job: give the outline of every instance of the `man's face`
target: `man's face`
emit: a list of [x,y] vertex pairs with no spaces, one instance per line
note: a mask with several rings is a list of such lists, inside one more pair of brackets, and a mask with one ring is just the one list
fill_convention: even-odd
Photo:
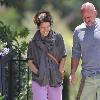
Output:
[[82,16],[83,20],[86,24],[88,26],[90,26],[94,24],[95,22],[96,15],[96,11],[94,10],[86,10],[82,12]]

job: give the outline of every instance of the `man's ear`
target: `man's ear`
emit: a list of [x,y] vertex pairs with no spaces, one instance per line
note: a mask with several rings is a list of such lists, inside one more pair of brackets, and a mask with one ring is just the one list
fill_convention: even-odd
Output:
[[97,16],[97,11],[95,9],[95,16]]

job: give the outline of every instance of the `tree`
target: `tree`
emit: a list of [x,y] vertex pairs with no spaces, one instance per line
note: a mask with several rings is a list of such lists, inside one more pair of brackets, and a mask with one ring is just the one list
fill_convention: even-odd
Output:
[[[13,94],[13,98],[16,98],[17,99],[18,97],[20,100],[24,100],[26,96],[25,96],[28,90],[25,90],[26,86],[27,86],[27,82],[26,77],[27,77],[27,73],[29,73],[29,71],[26,66],[26,62],[25,61],[27,60],[22,61],[21,63],[21,60],[23,60],[23,56],[20,54],[24,54],[25,52],[26,49],[27,51],[27,43],[24,38],[26,38],[27,37],[29,33],[27,28],[23,27],[23,29],[19,30],[12,31],[14,30],[9,26],[5,25],[4,23],[0,21],[0,41],[3,46],[0,47],[1,51],[6,47],[12,46],[11,47],[12,51],[11,55],[12,53],[12,59],[10,60],[13,60],[8,62],[13,65],[10,65],[10,67],[13,66],[12,71],[11,69],[10,73],[8,68],[7,66],[4,66],[6,71],[5,76],[3,76],[3,79],[6,79],[6,82],[9,83],[8,77],[11,77],[9,76],[11,71],[12,75],[14,76],[11,76],[12,83],[11,81],[12,84],[13,82],[12,87],[12,93],[10,94]],[[4,57],[4,55],[3,54],[4,58],[6,56],[6,52]],[[24,96],[21,94],[24,93]],[[21,99],[19,98],[22,98],[23,96],[23,99]],[[5,44],[6,42],[6,46]],[[22,81],[24,82],[21,82]]]

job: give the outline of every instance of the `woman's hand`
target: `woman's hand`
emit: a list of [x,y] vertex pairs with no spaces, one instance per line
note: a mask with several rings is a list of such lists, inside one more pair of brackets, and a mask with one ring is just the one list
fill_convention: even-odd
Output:
[[65,73],[64,69],[60,68],[59,69],[59,70],[61,74],[62,79],[63,81]]
[[36,66],[34,65],[32,60],[28,60],[28,66],[30,69],[34,74],[38,74],[38,70]]

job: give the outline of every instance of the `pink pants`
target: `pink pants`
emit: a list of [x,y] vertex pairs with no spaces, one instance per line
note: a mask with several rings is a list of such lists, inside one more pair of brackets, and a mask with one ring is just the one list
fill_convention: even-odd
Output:
[[34,100],[62,100],[62,86],[58,87],[54,88],[56,87],[50,87],[49,85],[41,87],[39,84],[34,81],[33,80],[32,85],[33,99]]

